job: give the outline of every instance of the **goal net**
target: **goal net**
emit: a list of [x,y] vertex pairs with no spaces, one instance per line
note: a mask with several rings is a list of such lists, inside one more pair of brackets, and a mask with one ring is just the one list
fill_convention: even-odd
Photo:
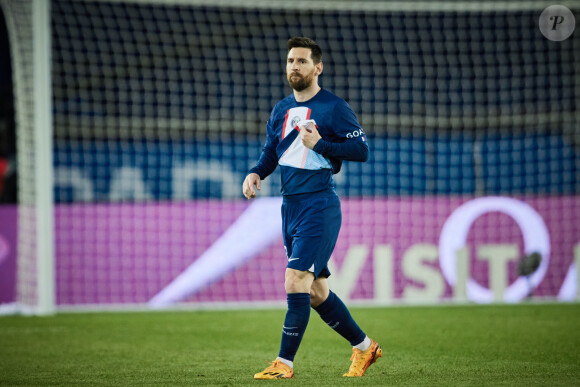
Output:
[[[550,2],[391,2],[301,1],[290,3],[271,1],[100,1],[54,0],[50,2],[54,224],[54,295],[58,309],[85,307],[108,308],[120,305],[176,306],[217,306],[278,304],[285,299],[283,283],[286,260],[280,230],[280,177],[278,171],[264,181],[258,199],[249,203],[241,195],[241,182],[259,157],[265,138],[265,124],[275,103],[291,93],[284,76],[287,38],[297,35],[311,36],[322,46],[325,67],[320,84],[346,100],[355,111],[367,135],[372,155],[367,163],[346,162],[335,179],[343,213],[341,233],[331,261],[331,285],[346,301],[370,304],[464,302],[518,302],[528,299],[577,300],[580,253],[580,67],[578,30],[562,41],[546,39],[539,27],[540,15]],[[11,41],[12,62],[26,71],[32,57],[31,35],[13,35]],[[19,245],[18,265],[33,264],[39,257]],[[18,97],[37,104],[26,83],[15,83]],[[22,16],[11,1],[1,1],[7,20]],[[21,195],[42,195],[21,179]],[[18,134],[32,136],[31,127],[18,120]],[[580,4],[572,1],[565,4],[579,18]],[[20,162],[18,172],[25,176],[32,167]],[[25,230],[20,226],[20,238],[36,238]],[[16,34],[21,26],[8,24],[10,34]],[[29,106],[18,103],[18,118]],[[19,154],[32,149],[19,142]],[[19,203],[19,220],[28,217]]]

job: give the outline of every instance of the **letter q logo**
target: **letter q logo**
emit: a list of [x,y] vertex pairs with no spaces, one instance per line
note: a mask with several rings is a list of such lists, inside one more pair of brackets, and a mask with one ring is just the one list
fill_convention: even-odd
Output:
[[[508,215],[515,220],[522,232],[525,254],[539,252],[542,257],[539,268],[529,277],[530,285],[534,288],[539,285],[545,275],[549,265],[550,249],[550,240],[548,230],[541,216],[529,205],[522,201],[505,197],[485,197],[468,201],[456,209],[446,221],[442,229],[439,242],[440,267],[444,277],[451,286],[455,285],[457,279],[456,264],[456,253],[465,246],[470,229],[476,219],[488,212],[497,211]],[[526,278],[520,277],[504,291],[504,302],[517,302],[525,298],[528,293],[528,286]],[[469,277],[467,284],[467,295],[470,300],[481,303],[490,302],[493,298],[492,291],[480,285]]]

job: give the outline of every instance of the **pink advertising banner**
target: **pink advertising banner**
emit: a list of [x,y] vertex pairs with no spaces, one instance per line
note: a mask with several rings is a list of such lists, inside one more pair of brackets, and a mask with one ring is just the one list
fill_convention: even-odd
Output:
[[16,285],[16,265],[17,243],[17,210],[15,206],[11,205],[0,205],[0,304],[5,303],[9,303],[15,301]]
[[[505,197],[411,197],[405,198],[342,199],[343,224],[330,265],[330,284],[343,298],[374,303],[411,302],[436,303],[454,298],[453,285],[460,276],[456,270],[458,252],[462,251],[467,260],[468,276],[467,297],[474,302],[490,302],[499,288],[504,294],[503,301],[516,302],[531,294],[535,297],[574,299],[577,293],[577,270],[575,265],[580,249],[580,197],[509,198]],[[284,272],[287,260],[281,237],[280,198],[265,198],[252,201],[204,201],[172,203],[58,205],[55,210],[55,247],[57,304],[64,305],[148,304],[152,307],[164,307],[176,303],[267,302],[284,300]],[[542,260],[536,271],[527,277],[518,276],[518,265],[522,256],[538,253]],[[2,270],[2,283],[11,274]]]

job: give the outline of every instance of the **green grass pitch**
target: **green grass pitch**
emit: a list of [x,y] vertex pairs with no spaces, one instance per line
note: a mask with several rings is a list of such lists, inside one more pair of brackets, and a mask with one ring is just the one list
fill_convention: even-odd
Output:
[[348,379],[341,376],[348,368],[351,349],[347,342],[326,326],[314,311],[295,362],[295,380],[253,381],[253,374],[268,365],[264,362],[274,360],[279,348],[284,310],[138,312],[118,313],[65,313],[50,317],[0,316],[0,385],[92,385],[115,386],[148,385],[162,386],[197,385],[258,385],[275,383],[324,386],[347,385],[472,385],[476,386],[519,385],[580,385],[580,304],[524,304],[518,305],[359,308],[352,308],[352,314],[366,332],[383,346],[384,357],[371,367],[363,378]]

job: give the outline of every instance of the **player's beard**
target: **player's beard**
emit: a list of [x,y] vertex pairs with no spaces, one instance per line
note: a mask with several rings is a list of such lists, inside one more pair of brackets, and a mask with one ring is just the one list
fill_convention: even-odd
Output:
[[[310,74],[305,76],[301,76],[300,74],[295,73],[291,73],[287,78],[288,81],[291,88],[299,92],[304,90],[311,86],[314,78],[314,71]],[[293,76],[297,76],[299,80],[296,80],[292,79]]]

